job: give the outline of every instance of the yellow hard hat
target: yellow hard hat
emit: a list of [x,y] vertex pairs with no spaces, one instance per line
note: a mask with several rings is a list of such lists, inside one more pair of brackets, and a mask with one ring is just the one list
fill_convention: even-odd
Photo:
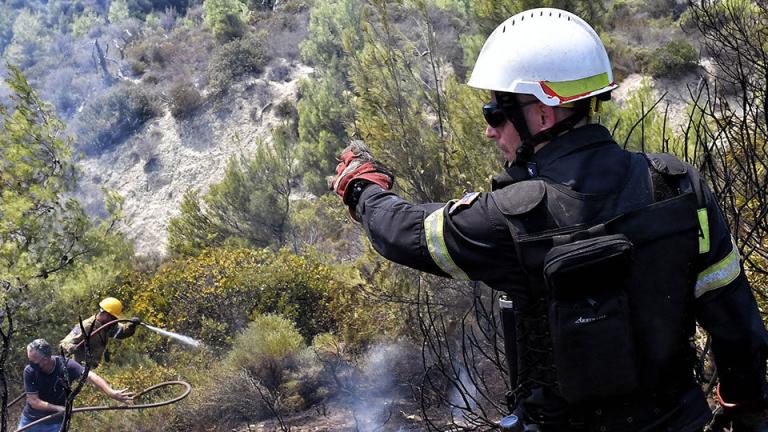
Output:
[[119,317],[123,310],[123,306],[121,302],[117,299],[113,297],[107,297],[102,300],[99,304],[101,309],[116,317]]

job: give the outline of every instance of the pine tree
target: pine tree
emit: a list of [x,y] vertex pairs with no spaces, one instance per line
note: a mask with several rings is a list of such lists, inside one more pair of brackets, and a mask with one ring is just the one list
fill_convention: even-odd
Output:
[[[7,84],[11,91],[11,106],[0,106],[0,302],[4,310],[0,313],[0,336],[3,340],[0,355],[0,389],[4,408],[7,401],[5,370],[19,316],[13,317],[25,305],[29,306],[32,298],[39,298],[49,276],[64,272],[75,262],[88,258],[108,246],[120,213],[120,198],[113,195],[108,198],[107,209],[111,216],[97,224],[90,221],[80,204],[73,196],[77,181],[77,170],[72,158],[71,140],[64,136],[65,126],[52,112],[52,108],[37,96],[18,68],[10,66]],[[2,413],[3,431],[7,425],[7,410]],[[49,301],[52,295],[43,296]]]
[[184,255],[198,255],[203,249],[227,244],[252,247],[283,246],[288,232],[289,211],[295,160],[293,155],[296,139],[294,130],[287,124],[273,131],[273,143],[262,143],[251,159],[233,158],[229,161],[223,180],[219,183],[212,185],[207,193],[201,197],[195,192],[188,192],[183,201],[180,215],[172,219],[169,226],[169,251]]

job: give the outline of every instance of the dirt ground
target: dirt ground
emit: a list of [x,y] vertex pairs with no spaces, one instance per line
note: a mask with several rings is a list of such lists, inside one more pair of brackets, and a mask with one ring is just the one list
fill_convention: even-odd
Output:
[[290,428],[291,432],[334,432],[357,431],[363,432],[386,431],[406,432],[424,430],[423,420],[418,405],[414,402],[383,400],[372,400],[370,401],[334,401],[291,416],[286,416],[283,420],[285,428],[281,428],[280,423],[274,419],[242,426],[237,432],[262,432],[286,430]]

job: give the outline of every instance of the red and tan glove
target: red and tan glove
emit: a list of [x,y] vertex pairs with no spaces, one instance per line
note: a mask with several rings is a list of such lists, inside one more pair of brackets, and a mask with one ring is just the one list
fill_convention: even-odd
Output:
[[768,410],[764,401],[759,403],[747,404],[737,404],[729,403],[723,400],[720,394],[720,386],[718,385],[716,389],[716,398],[720,406],[718,407],[712,420],[705,430],[708,432],[721,432],[727,429],[737,432],[768,432]]
[[[339,163],[336,168],[336,175],[328,178],[328,187],[340,196],[345,205],[352,207],[358,204],[351,199],[351,192],[355,183],[362,181],[376,184],[386,190],[391,189],[395,179],[388,169],[374,159],[366,145],[361,141],[354,141],[343,150],[339,158]],[[354,218],[354,211],[351,207],[351,212]]]

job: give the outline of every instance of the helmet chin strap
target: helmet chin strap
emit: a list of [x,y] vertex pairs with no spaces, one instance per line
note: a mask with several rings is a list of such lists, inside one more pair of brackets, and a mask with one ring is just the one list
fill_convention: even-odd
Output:
[[497,102],[507,118],[514,126],[521,140],[521,144],[516,153],[515,164],[525,167],[532,159],[535,151],[535,146],[543,142],[551,141],[560,134],[573,128],[576,124],[589,115],[590,108],[590,104],[587,100],[582,103],[577,103],[573,109],[573,113],[564,119],[556,123],[550,128],[541,131],[535,135],[531,135],[525,116],[523,112],[523,107],[529,104],[538,102],[538,100],[525,103],[520,103],[514,93],[495,92]]

